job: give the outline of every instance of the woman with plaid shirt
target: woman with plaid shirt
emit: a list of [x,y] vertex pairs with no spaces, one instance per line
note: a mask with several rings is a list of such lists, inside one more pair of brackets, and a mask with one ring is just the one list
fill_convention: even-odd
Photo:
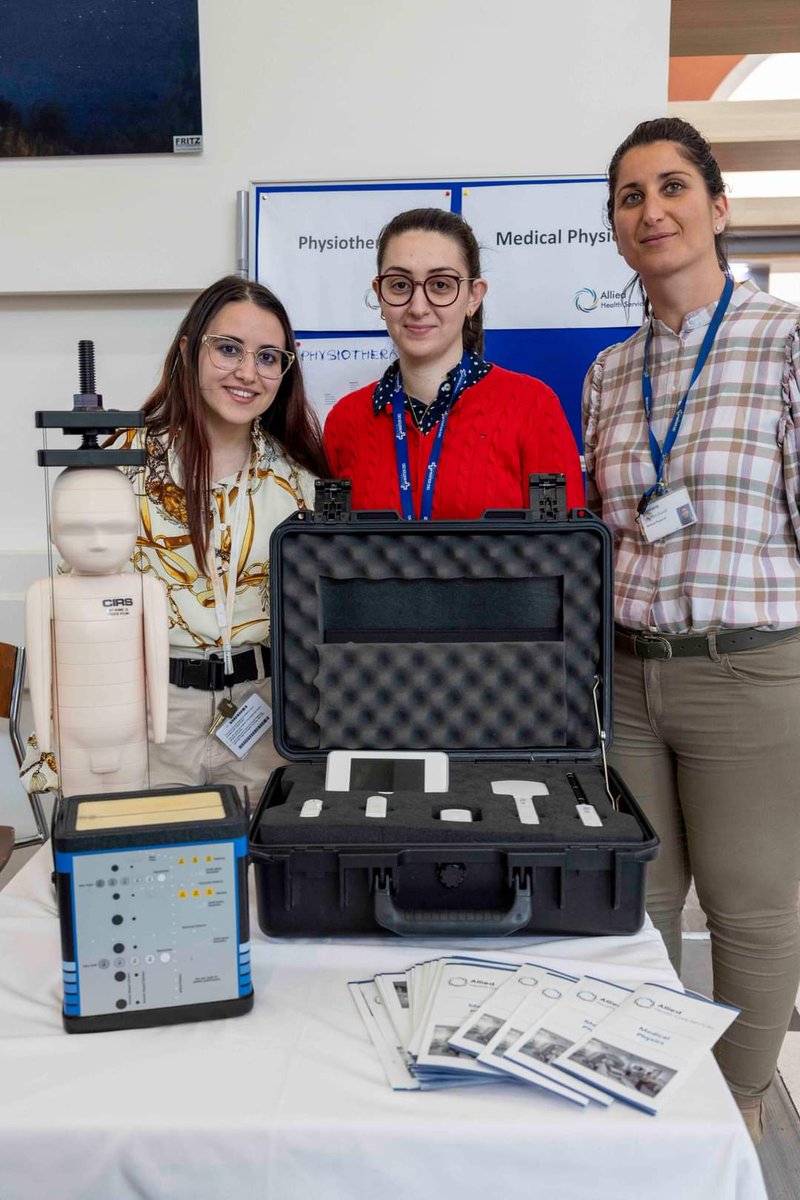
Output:
[[734,284],[720,243],[729,212],[720,171],[707,143],[693,127],[673,117],[641,123],[617,150],[610,163],[608,212],[619,251],[638,275],[646,321],[631,338],[604,351],[592,366],[584,387],[585,453],[590,504],[611,527],[615,540],[615,763],[652,820],[663,842],[660,857],[649,869],[648,908],[679,968],[681,912],[693,876],[711,936],[715,996],[742,1011],[716,1049],[718,1060],[755,1141],[761,1136],[762,1103],[795,1002],[800,978],[800,927],[797,914],[800,832],[796,761],[800,735],[800,418],[800,339],[797,310],[747,283]]

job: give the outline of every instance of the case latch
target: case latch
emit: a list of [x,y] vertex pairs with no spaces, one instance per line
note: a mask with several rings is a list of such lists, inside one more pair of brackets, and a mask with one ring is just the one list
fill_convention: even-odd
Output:
[[547,521],[564,520],[567,516],[566,489],[566,476],[562,474],[537,474],[529,476],[529,505],[532,521]]
[[315,498],[314,517],[316,521],[328,523],[349,521],[351,510],[351,481],[347,479],[336,480],[326,479],[318,479],[315,483]]

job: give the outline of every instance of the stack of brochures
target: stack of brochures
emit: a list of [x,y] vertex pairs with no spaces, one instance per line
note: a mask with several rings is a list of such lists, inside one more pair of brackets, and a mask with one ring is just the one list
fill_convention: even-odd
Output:
[[617,1098],[654,1115],[661,1109],[737,1016],[738,1010],[697,995],[648,982],[634,989],[592,976],[575,977],[539,963],[515,964],[490,958],[456,955],[417,964],[403,972],[378,974],[372,979],[348,985],[392,1089],[413,1090],[504,1082],[524,1083],[545,1090],[582,1108],[594,1103],[608,1107]]

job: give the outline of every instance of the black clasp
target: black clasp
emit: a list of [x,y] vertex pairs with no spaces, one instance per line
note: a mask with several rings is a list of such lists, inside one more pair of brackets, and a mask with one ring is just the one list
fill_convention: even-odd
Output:
[[348,520],[351,512],[351,481],[347,479],[336,480],[326,479],[318,479],[315,483],[315,494],[314,519],[321,522],[342,522]]
[[546,521],[565,520],[567,516],[566,489],[566,476],[562,474],[537,474],[529,476],[529,504],[532,521]]

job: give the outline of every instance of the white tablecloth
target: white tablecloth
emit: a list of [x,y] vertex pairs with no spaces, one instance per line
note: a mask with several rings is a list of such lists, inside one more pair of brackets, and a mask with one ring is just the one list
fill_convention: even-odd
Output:
[[[0,895],[0,1197],[4,1200],[226,1200],[236,1196],[274,1200],[346,1200],[456,1196],[461,1200],[540,1196],[554,1200],[766,1200],[758,1159],[714,1061],[708,1058],[663,1113],[655,1118],[624,1106],[577,1108],[531,1088],[494,1086],[421,1093],[394,1093],[388,1088],[345,983],[445,953],[453,944],[379,940],[353,942],[267,940],[260,934],[253,914],[252,955],[256,1001],[253,1013],[237,1019],[71,1037],[62,1031],[59,929],[50,881],[51,857],[45,846]],[[649,925],[635,937],[469,943],[519,958],[557,958],[569,972],[588,970],[622,982],[674,981],[659,935]]]

